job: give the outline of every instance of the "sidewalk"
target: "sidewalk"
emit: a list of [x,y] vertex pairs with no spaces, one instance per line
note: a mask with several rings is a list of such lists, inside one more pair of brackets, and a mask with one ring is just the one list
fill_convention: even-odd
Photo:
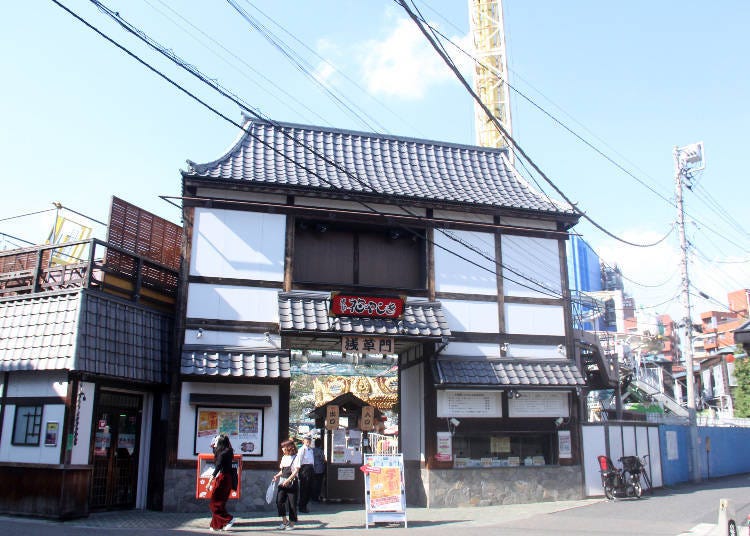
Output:
[[[602,501],[602,499],[583,499],[583,500],[495,506],[428,509],[419,507],[407,508],[406,516],[409,530],[428,530],[432,529],[455,530],[464,527],[478,527],[495,523],[500,519],[505,520],[523,519],[538,514],[551,513],[587,505]],[[121,530],[146,529],[176,530],[207,533],[210,516],[207,506],[205,514],[187,513],[171,513],[135,510],[117,511],[92,514],[87,518],[63,522],[47,520],[27,519],[29,523],[46,523],[51,527],[63,525],[67,528],[79,527]],[[365,518],[364,505],[324,503],[313,503],[309,514],[301,514],[297,529],[301,531],[313,531],[317,534],[334,534],[344,529],[365,531]],[[237,534],[274,531],[280,521],[279,517],[266,512],[257,512],[233,513],[237,519],[230,533]],[[396,527],[404,528],[402,524],[390,526],[389,532]],[[379,524],[370,528],[375,530],[385,525]]]

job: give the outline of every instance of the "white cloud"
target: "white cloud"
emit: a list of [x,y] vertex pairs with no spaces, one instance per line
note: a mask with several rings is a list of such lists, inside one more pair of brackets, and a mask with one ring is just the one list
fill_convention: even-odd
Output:
[[[655,247],[641,248],[627,245],[609,238],[593,246],[602,261],[610,265],[618,264],[626,278],[624,282],[625,292],[635,298],[637,306],[653,308],[653,312],[670,314],[674,320],[684,317],[684,307],[681,301],[681,254],[674,235]],[[690,297],[693,320],[698,321],[701,312],[712,310],[727,310],[727,294],[732,291],[750,287],[746,263],[721,263],[730,259],[715,259],[708,261],[692,253],[689,258]],[[655,231],[630,230],[618,234],[622,239],[637,243],[653,243],[663,236]],[[710,296],[714,300],[707,300],[697,296],[700,291]]]
[[412,21],[405,18],[395,19],[392,32],[381,40],[370,40],[361,45],[362,55],[361,64],[363,71],[363,77],[368,90],[374,94],[393,96],[412,100],[421,99],[431,86],[453,80],[453,74]]

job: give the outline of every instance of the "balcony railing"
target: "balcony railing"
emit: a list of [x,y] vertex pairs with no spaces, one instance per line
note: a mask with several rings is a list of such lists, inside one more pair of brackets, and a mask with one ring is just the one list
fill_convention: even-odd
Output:
[[174,304],[178,283],[178,271],[97,239],[87,240],[54,245],[44,245],[0,252],[0,298],[16,297],[82,288],[101,290],[136,302],[145,301],[164,306]]

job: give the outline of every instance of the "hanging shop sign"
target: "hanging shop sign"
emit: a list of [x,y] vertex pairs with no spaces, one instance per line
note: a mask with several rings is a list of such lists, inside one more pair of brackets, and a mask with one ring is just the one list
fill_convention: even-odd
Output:
[[374,427],[374,407],[369,405],[362,407],[361,412],[361,424],[360,428],[364,431],[371,431]]
[[390,354],[394,353],[395,344],[394,343],[394,338],[390,337],[354,336],[343,336],[342,341],[341,352],[359,352],[371,354]]
[[331,430],[337,430],[339,423],[339,406],[335,405],[326,405],[326,429]]
[[330,316],[348,316],[393,319],[399,319],[403,315],[405,299],[402,297],[384,297],[352,295],[335,292],[331,294]]

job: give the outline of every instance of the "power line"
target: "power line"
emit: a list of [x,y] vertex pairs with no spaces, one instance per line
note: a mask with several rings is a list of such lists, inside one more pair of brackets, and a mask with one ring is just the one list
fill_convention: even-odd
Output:
[[597,228],[612,238],[624,243],[637,247],[652,247],[666,239],[672,233],[672,226],[662,239],[650,244],[641,244],[630,242],[615,235],[599,224],[576,206],[565,194],[538,166],[526,153],[481,100],[468,83],[442,47],[427,31],[420,20],[407,5],[405,0],[393,0],[404,9],[446,64],[473,98],[483,110],[509,144],[512,144],[515,149],[532,167],[570,206],[573,210]]
[[[56,0],[51,0],[56,4],[99,35],[172,85],[223,119],[246,133],[275,152],[294,165],[299,167],[322,181],[331,185],[332,184],[313,170],[309,169],[263,140],[192,93],[129,50],[99,30]],[[173,53],[167,51],[121,18],[117,13],[113,12],[95,0],[90,0],[103,12],[115,20],[120,26],[146,43],[151,47],[227,98],[231,100],[256,117],[266,120],[260,113],[252,110],[237,97],[229,93],[214,81],[208,79],[193,66],[187,64],[181,60]],[[281,132],[293,141],[348,175],[373,191],[372,187],[338,164],[286,133]],[[497,272],[479,264],[461,255],[450,249],[431,241],[431,244],[479,268],[490,272],[497,276]],[[505,279],[535,291],[545,293],[536,288],[530,287],[503,274]],[[358,202],[376,215],[388,216],[360,201]],[[420,216],[412,214],[402,205],[402,210],[413,216],[422,220]],[[406,231],[419,236],[414,230],[404,227]],[[564,299],[564,295],[556,295],[555,298]],[[493,261],[498,266],[506,268],[500,263]],[[275,122],[267,121],[278,126]],[[532,280],[533,285],[538,283]],[[427,240],[424,236],[420,238]]]

